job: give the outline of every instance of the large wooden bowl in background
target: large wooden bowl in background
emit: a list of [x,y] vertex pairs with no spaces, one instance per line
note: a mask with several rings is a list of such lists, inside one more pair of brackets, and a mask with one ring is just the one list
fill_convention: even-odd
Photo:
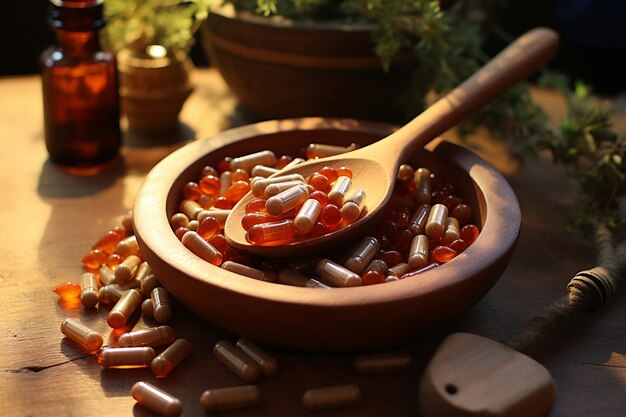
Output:
[[186,249],[170,229],[168,218],[178,210],[182,186],[188,181],[196,179],[204,165],[215,164],[226,156],[237,156],[269,148],[280,154],[297,155],[308,143],[366,144],[388,135],[395,128],[391,125],[340,119],[306,118],[263,122],[229,130],[185,146],[164,159],[148,174],[136,198],[134,209],[135,232],[145,257],[164,286],[182,303],[210,323],[244,337],[270,344],[310,350],[362,350],[394,345],[415,337],[458,316],[473,306],[494,284],[505,268],[512,253],[520,229],[520,212],[516,197],[507,182],[494,168],[465,148],[442,142],[432,152],[423,150],[410,159],[412,164],[427,167],[454,184],[462,197],[474,208],[474,221],[483,229],[478,239],[464,252],[450,262],[414,278],[372,286],[325,290],[287,286],[259,281],[232,273],[207,263]]

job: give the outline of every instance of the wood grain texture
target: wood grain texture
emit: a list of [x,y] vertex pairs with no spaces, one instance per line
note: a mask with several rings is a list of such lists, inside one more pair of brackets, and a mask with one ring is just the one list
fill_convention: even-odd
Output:
[[[48,163],[43,138],[40,83],[37,77],[0,78],[0,184],[3,195],[0,201],[0,412],[3,416],[149,416],[145,410],[135,406],[129,390],[133,383],[143,379],[178,396],[184,402],[183,416],[205,416],[198,399],[204,389],[241,384],[239,379],[214,359],[210,353],[214,343],[221,339],[236,340],[236,336],[208,324],[177,303],[172,324],[177,336],[188,338],[193,352],[164,380],[157,380],[146,370],[106,371],[63,338],[58,328],[65,317],[76,317],[104,331],[106,311],[67,310],[61,306],[52,290],[61,280],[76,279],[81,275],[80,257],[107,228],[116,224],[130,207],[142,179],[154,164],[187,140],[205,136],[245,121],[239,113],[231,113],[237,104],[214,69],[193,74],[197,88],[184,107],[177,137],[125,137],[123,164],[98,177],[71,178]],[[566,283],[577,271],[594,265],[593,247],[579,235],[567,229],[567,218],[576,202],[575,189],[563,171],[555,168],[543,158],[518,165],[499,146],[481,138],[474,138],[475,146],[482,146],[481,153],[506,173],[519,199],[523,215],[522,228],[515,254],[506,272],[482,301],[450,326],[440,328],[432,334],[393,349],[411,352],[416,363],[409,373],[396,375],[358,376],[352,369],[353,354],[319,354],[265,347],[280,363],[280,374],[259,384],[264,403],[259,408],[229,412],[228,416],[311,416],[302,406],[301,397],[307,389],[326,385],[359,384],[364,392],[364,403],[356,408],[323,413],[330,416],[418,416],[417,389],[424,368],[442,338],[454,331],[464,331],[502,341],[516,333],[527,318],[564,293]],[[546,339],[535,358],[549,370],[557,384],[558,397],[549,417],[623,416],[626,405],[626,297],[622,292],[603,311],[583,316],[579,322]],[[542,93],[542,100],[552,112],[562,111],[562,102]],[[624,135],[626,112],[620,110],[617,121]]]

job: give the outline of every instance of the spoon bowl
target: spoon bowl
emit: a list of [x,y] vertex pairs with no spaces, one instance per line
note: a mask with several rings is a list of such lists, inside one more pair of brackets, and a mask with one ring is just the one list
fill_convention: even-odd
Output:
[[267,246],[255,245],[249,242],[241,225],[247,203],[253,198],[251,194],[239,201],[232,211],[226,223],[224,233],[230,245],[242,251],[258,255],[280,257],[315,253],[331,245],[339,245],[363,235],[383,213],[392,193],[398,168],[405,161],[407,156],[422,148],[429,142],[454,126],[469,114],[486,104],[513,84],[529,76],[553,56],[558,46],[558,36],[554,31],[539,27],[524,34],[460,85],[401,128],[380,140],[365,147],[342,154],[298,164],[273,175],[301,174],[305,178],[323,166],[341,167],[346,166],[353,171],[352,187],[362,188],[367,196],[365,202],[366,214],[348,227],[343,227],[324,236],[298,240],[290,243]]
[[138,193],[133,207],[135,232],[143,255],[162,284],[179,302],[213,325],[258,342],[306,350],[323,351],[364,350],[392,346],[423,335],[428,331],[455,318],[473,306],[492,286],[504,270],[512,254],[519,231],[521,217],[516,197],[504,178],[490,165],[465,148],[445,142],[428,145],[435,150],[420,150],[406,157],[410,164],[427,168],[450,181],[473,210],[472,222],[481,228],[481,235],[468,249],[448,263],[411,279],[363,287],[323,289],[294,287],[251,279],[212,265],[193,254],[176,237],[169,224],[169,218],[178,211],[184,183],[197,179],[204,165],[215,165],[226,156],[238,156],[264,149],[295,156],[310,142],[347,145],[353,142],[365,146],[391,134],[397,127],[385,124],[339,119],[306,118],[263,122],[229,130],[185,146],[164,159],[151,170]]

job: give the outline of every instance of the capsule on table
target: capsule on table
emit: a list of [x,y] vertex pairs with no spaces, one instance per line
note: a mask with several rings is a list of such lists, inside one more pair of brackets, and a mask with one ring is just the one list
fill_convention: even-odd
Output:
[[301,235],[305,235],[310,233],[315,223],[321,212],[322,208],[320,202],[317,200],[309,198],[305,201],[293,220],[297,233]]
[[149,297],[153,289],[162,286],[158,279],[155,275],[151,273],[138,281],[140,285],[139,287],[144,297]]
[[172,309],[169,294],[165,288],[161,287],[156,287],[151,291],[150,295],[153,305],[153,316],[156,321],[160,323],[165,323],[169,321],[172,314]]
[[100,288],[98,292],[98,299],[99,303],[104,304],[113,304],[118,302],[125,292],[119,288],[119,286],[112,284],[106,285]]
[[78,299],[81,294],[81,288],[80,284],[71,281],[67,281],[60,284],[53,290],[62,300],[71,300]]
[[440,240],[443,236],[446,225],[448,214],[448,210],[446,206],[442,204],[436,204],[432,206],[429,214],[425,228],[425,232],[428,237],[434,240]]
[[121,284],[126,282],[133,278],[142,262],[141,258],[135,255],[129,255],[119,264],[115,270],[115,284]]
[[256,165],[262,165],[273,166],[276,162],[276,157],[274,153],[270,150],[265,150],[234,158],[230,162],[230,170],[233,171],[237,169],[242,169],[248,172]]
[[261,368],[255,361],[242,351],[234,347],[229,343],[225,341],[218,341],[214,347],[213,352],[215,357],[244,381],[249,383],[257,381],[261,374]]
[[351,271],[360,274],[371,261],[379,250],[380,248],[380,243],[375,237],[367,236],[361,240],[357,246],[345,262],[344,266]]
[[109,313],[107,317],[107,322],[110,327],[115,328],[120,328],[124,326],[132,314],[142,301],[143,297],[139,291],[135,289],[131,289],[125,292]]
[[459,222],[455,217],[448,216],[446,222],[446,226],[443,235],[443,242],[448,245],[449,245],[456,240],[460,239],[460,227]]
[[80,298],[82,305],[88,308],[92,308],[96,306],[98,302],[98,280],[95,274],[90,272],[86,272],[81,275],[81,293]]
[[182,412],[183,407],[181,401],[164,391],[148,383],[139,381],[131,387],[131,395],[138,403],[163,417],[178,417]]
[[153,318],[154,313],[152,300],[149,297],[142,302],[141,306],[141,310],[142,314],[146,317]]
[[344,200],[352,184],[351,178],[346,176],[339,176],[332,185],[331,189],[328,193],[328,197],[329,203],[333,204],[339,207],[343,205]]
[[356,370],[359,374],[379,374],[400,373],[408,371],[412,363],[412,358],[410,354],[406,353],[386,353],[382,354],[368,354],[358,355],[355,359],[354,365]]
[[115,254],[120,255],[123,259],[130,255],[136,255],[140,253],[140,249],[135,235],[131,235],[119,241],[116,246],[115,250]]
[[279,170],[279,169],[263,165],[257,165],[252,168],[250,173],[252,177],[254,177],[258,176],[266,178],[280,171]]
[[415,190],[413,194],[414,199],[417,204],[430,204],[432,196],[431,175],[430,171],[425,168],[419,168],[415,171],[414,176]]
[[284,243],[289,243],[292,241],[295,234],[295,226],[293,220],[287,219],[280,221],[256,224],[251,227],[246,233],[246,239],[250,242],[257,245],[262,245]]
[[421,204],[415,211],[409,223],[408,227],[411,232],[414,236],[420,234],[424,234],[426,225],[431,208],[431,205],[427,204]]
[[225,261],[220,267],[231,272],[246,276],[255,279],[262,281],[271,282],[276,282],[276,276],[274,272],[270,271],[265,271],[232,261]]
[[360,188],[356,188],[351,189],[347,195],[340,210],[343,219],[348,223],[352,223],[357,220],[358,220],[364,207],[366,198],[366,194],[364,190]]
[[303,181],[297,180],[291,180],[293,181],[288,181],[271,184],[267,185],[265,189],[263,197],[267,199],[280,193],[284,191],[299,185],[303,186],[307,185]]
[[307,187],[303,185],[299,186],[295,186],[269,198],[266,202],[266,209],[269,214],[278,215],[286,212],[298,206],[308,199],[309,195],[309,191]]
[[308,389],[303,396],[303,404],[306,409],[313,411],[339,408],[359,405],[362,401],[362,395],[361,390],[357,385],[351,384]]
[[307,147],[305,152],[307,159],[320,158],[329,156],[336,155],[348,152],[357,148],[357,144],[353,143],[348,146],[343,146],[323,144],[311,143]]
[[145,368],[149,367],[155,356],[155,350],[151,347],[121,347],[117,348],[109,348],[103,349],[97,361],[105,368],[122,369]]
[[[301,287],[320,288],[328,289],[332,288],[327,285],[322,283],[319,281],[312,278],[307,277],[298,272],[294,270],[288,269],[284,269],[278,272],[278,282],[282,284]],[[316,263],[320,261],[317,259]]]
[[235,345],[256,362],[260,367],[263,376],[267,378],[274,376],[278,373],[279,368],[276,359],[272,357],[260,347],[251,341],[244,338],[240,338]]
[[256,406],[260,401],[260,393],[258,387],[254,385],[246,385],[244,386],[238,386],[210,389],[205,391],[201,394],[200,401],[203,407],[208,411],[216,411],[246,408]]
[[76,320],[68,318],[61,323],[61,332],[67,337],[78,344],[89,352],[96,352],[103,344],[103,337],[101,334]]
[[284,182],[293,181],[295,180],[304,182],[305,180],[303,176],[299,174],[289,174],[267,178],[261,178],[251,181],[251,190],[254,196],[258,198],[264,197],[265,190],[269,185]]
[[218,250],[205,240],[197,233],[193,231],[188,231],[183,236],[182,241],[183,245],[196,255],[208,262],[219,267],[222,261],[222,254]]
[[424,234],[413,237],[409,251],[408,260],[408,264],[411,270],[413,270],[424,267],[428,264],[429,250],[429,246],[430,242],[428,237]]
[[132,347],[151,346],[151,347],[164,345],[172,343],[174,340],[174,333],[171,327],[166,325],[153,327],[122,334],[118,340],[119,347]]
[[100,280],[103,286],[109,285],[115,283],[115,274],[113,270],[108,266],[107,265],[103,265],[99,268],[98,272]]
[[316,270],[319,275],[333,286],[341,287],[362,286],[362,278],[357,274],[328,259],[321,259],[316,266]]
[[156,377],[163,377],[170,373],[190,352],[190,346],[187,340],[183,339],[177,339],[160,354],[153,359],[151,363],[151,369]]

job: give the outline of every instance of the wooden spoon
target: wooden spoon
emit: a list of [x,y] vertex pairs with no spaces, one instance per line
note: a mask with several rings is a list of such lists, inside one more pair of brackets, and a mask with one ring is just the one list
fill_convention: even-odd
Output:
[[382,215],[392,193],[398,168],[408,156],[459,122],[470,113],[484,105],[518,81],[524,79],[548,61],[558,48],[558,35],[550,29],[536,28],[524,34],[459,86],[431,106],[403,127],[385,138],[368,146],[346,153],[325,158],[310,160],[274,175],[300,174],[305,177],[325,166],[337,167],[346,166],[353,171],[352,186],[362,188],[367,194],[365,205],[367,211],[360,219],[346,227],[323,236],[274,246],[251,245],[245,238],[245,232],[241,225],[242,218],[245,214],[245,205],[254,197],[250,192],[234,207],[225,224],[225,236],[233,247],[251,254],[280,257],[305,255],[319,252],[355,239],[365,234]]

